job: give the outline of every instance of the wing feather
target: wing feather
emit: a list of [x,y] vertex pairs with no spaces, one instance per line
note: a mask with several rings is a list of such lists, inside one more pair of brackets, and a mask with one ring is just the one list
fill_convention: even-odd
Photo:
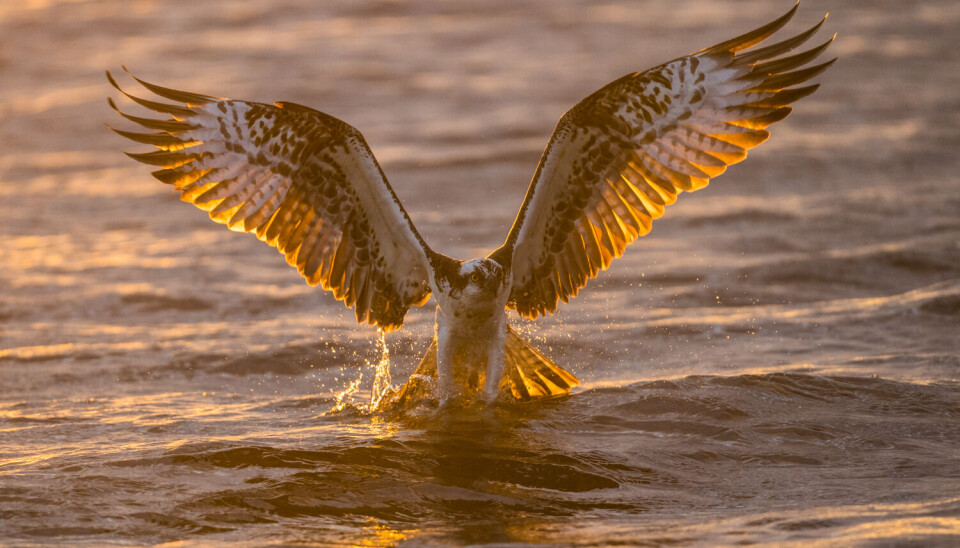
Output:
[[826,50],[834,38],[805,51],[786,55],[816,34],[824,20],[796,35],[763,48],[754,48],[784,26],[796,12],[796,6],[785,15],[753,31],[641,73],[630,74],[611,83],[583,100],[561,118],[543,155],[506,242],[489,257],[511,267],[512,285],[508,306],[529,319],[555,311],[558,301],[565,302],[637,238],[649,232],[652,224],[681,193],[699,190],[729,167],[745,158],[748,150],[764,142],[770,135],[766,128],[787,116],[793,108],[789,105],[815,91],[819,84],[801,85],[825,71],[835,60],[809,65]]
[[329,115],[292,103],[265,104],[224,99],[162,87],[133,77],[143,87],[171,104],[137,97],[121,89],[114,77],[107,72],[108,81],[130,100],[152,111],[173,116],[166,120],[135,116],[120,111],[111,98],[108,103],[126,119],[155,133],[113,130],[136,143],[151,145],[159,149],[149,153],[127,153],[134,160],[162,168],[153,172],[154,177],[178,190],[182,199],[209,213],[211,219],[235,231],[250,232],[280,251],[311,285],[320,285],[355,310],[358,321],[371,323],[388,331],[400,327],[408,307],[425,303],[430,293],[428,270],[430,251],[408,217],[359,131]]

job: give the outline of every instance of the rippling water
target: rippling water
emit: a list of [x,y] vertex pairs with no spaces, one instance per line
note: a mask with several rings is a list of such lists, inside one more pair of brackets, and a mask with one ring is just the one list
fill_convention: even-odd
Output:
[[[295,100],[343,118],[362,130],[424,237],[440,251],[465,258],[488,252],[502,241],[553,125],[563,111],[604,83],[763,24],[792,5],[757,0],[635,1],[352,2],[340,6],[297,0],[265,3],[44,0],[0,9],[0,544],[140,545],[177,541],[200,544],[434,545],[547,543],[581,545],[796,543],[953,545],[960,542],[960,185],[956,171],[960,137],[960,54],[955,47],[960,11],[953,1],[804,1],[790,30],[802,29],[830,10],[826,31],[840,33],[831,50],[841,59],[766,143],[704,190],[682,198],[627,254],[553,318],[517,326],[585,384],[567,399],[540,404],[401,415],[363,413],[380,355],[375,331],[357,326],[332,298],[306,286],[271,248],[212,224],[118,152],[132,148],[102,127],[114,120],[102,71],[124,65],[160,84],[249,100]],[[394,383],[402,383],[430,341],[432,312],[412,311],[403,330],[387,338]],[[335,413],[338,395],[359,378],[358,388]]]
[[702,376],[593,389],[550,404],[466,410],[415,417],[372,417],[355,412],[322,415],[334,401],[316,396],[212,395],[165,393],[144,397],[112,397],[3,405],[7,451],[24,457],[6,461],[3,489],[5,529],[40,543],[54,538],[127,539],[150,543],[208,536],[215,540],[353,543],[380,546],[412,538],[418,543],[548,542],[565,543],[718,542],[775,542],[818,538],[859,539],[895,534],[917,539],[956,531],[960,501],[955,488],[960,472],[960,387],[955,383],[919,385],[870,378],[783,374]]

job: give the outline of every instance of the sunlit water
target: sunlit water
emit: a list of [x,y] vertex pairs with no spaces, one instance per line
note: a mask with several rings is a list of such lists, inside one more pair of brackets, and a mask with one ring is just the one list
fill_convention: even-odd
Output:
[[702,192],[683,197],[652,230],[555,317],[515,326],[584,382],[570,397],[546,403],[378,414],[376,396],[405,381],[429,343],[433,316],[428,308],[411,312],[403,329],[379,344],[376,330],[358,326],[333,298],[306,286],[273,250],[213,224],[119,152],[133,149],[102,126],[115,120],[102,71],[125,65],[158,84],[247,99],[297,101],[342,117],[363,131],[418,228],[435,249],[463,258],[484,254],[502,242],[556,118],[579,99],[614,78],[725,39],[780,15],[792,2],[731,1],[550,1],[321,3],[293,0],[265,3],[48,0],[0,10],[0,544],[138,545],[180,541],[199,544],[434,545],[554,543],[563,545],[774,544],[956,545],[960,540],[960,197],[956,151],[960,149],[960,54],[955,46],[960,10],[953,1],[803,1],[794,31],[832,12],[825,31],[840,33],[831,51],[841,59],[764,145]]
[[330,397],[179,393],[3,405],[5,445],[3,496],[5,529],[14,537],[39,542],[68,538],[96,542],[113,539],[151,543],[186,538],[264,542],[322,542],[385,545],[400,540],[459,544],[491,542],[626,543],[663,539],[725,543],[901,535],[916,540],[958,531],[956,478],[960,476],[960,388],[956,384],[918,385],[869,378],[768,374],[653,381],[585,391],[562,401],[404,417],[370,416],[348,407],[338,413],[322,413],[335,403]]

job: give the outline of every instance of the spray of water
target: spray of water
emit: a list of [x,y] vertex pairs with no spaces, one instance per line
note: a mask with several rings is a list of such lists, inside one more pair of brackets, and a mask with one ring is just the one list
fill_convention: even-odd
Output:
[[386,342],[385,335],[382,330],[378,330],[378,339],[377,346],[381,356],[375,364],[367,360],[367,368],[374,368],[374,378],[369,403],[354,403],[353,398],[359,391],[363,376],[363,370],[359,373],[357,378],[335,396],[336,403],[329,413],[338,413],[351,406],[362,413],[374,413],[378,411],[390,401],[396,393],[396,389],[392,384],[392,379],[390,371],[390,361],[389,348]]
[[349,406],[353,406],[353,397],[359,389],[360,384],[362,380],[362,370],[357,378],[349,385],[335,396],[336,402],[333,408],[331,408],[327,413],[337,413],[342,411]]
[[380,351],[380,357],[378,362],[375,366],[375,374],[373,384],[371,391],[371,398],[367,412],[374,412],[378,411],[382,405],[389,401],[396,393],[396,389],[392,385],[392,380],[390,372],[390,362],[389,349],[386,342],[384,332],[378,329],[378,348]]

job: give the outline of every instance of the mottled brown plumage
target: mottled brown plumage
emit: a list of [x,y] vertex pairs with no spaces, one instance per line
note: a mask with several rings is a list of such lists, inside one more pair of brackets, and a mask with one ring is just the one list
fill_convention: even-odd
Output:
[[794,71],[822,53],[833,39],[800,54],[774,59],[807,41],[824,22],[792,38],[764,48],[737,54],[769,37],[794,15],[796,7],[781,18],[752,32],[644,72],[627,75],[596,91],[562,116],[544,153],[519,213],[503,246],[489,255],[498,262],[510,261],[513,280],[508,306],[529,319],[555,311],[559,301],[567,302],[632,242],[650,231],[651,225],[682,192],[697,191],[732,164],[744,159],[748,150],[769,138],[767,126],[786,117],[792,109],[787,105],[815,91],[818,85],[796,87],[825,70],[833,61]]
[[[330,115],[291,103],[266,104],[222,99],[169,89],[137,80],[153,93],[187,106],[163,104],[124,94],[148,109],[173,115],[174,120],[157,120],[120,114],[147,128],[161,131],[147,134],[113,130],[137,142],[154,145],[159,151],[128,156],[163,169],[153,172],[154,177],[177,188],[182,199],[209,213],[213,220],[235,230],[255,233],[259,239],[277,248],[311,285],[319,284],[354,310],[358,321],[371,323],[388,331],[400,327],[409,306],[424,304],[430,294],[422,241],[386,180],[360,132]],[[111,84],[120,88],[108,72]]]

